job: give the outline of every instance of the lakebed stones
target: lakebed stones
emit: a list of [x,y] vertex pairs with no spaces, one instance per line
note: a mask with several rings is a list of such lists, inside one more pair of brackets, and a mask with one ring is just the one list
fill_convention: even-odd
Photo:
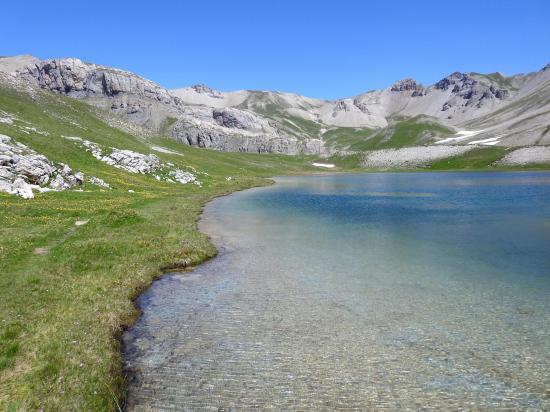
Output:
[[66,164],[55,165],[44,156],[37,153],[28,147],[18,142],[13,141],[9,136],[0,135],[0,191],[20,196],[24,198],[34,198],[33,189],[42,192],[52,190],[59,191],[66,190],[83,183],[84,177],[83,173],[73,173],[72,169]]

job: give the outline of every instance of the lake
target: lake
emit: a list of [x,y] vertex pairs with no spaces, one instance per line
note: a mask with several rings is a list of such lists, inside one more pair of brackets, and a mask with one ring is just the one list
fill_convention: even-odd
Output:
[[220,255],[191,272],[167,274],[137,300],[144,314],[124,336],[124,360],[130,375],[128,410],[180,410],[317,409],[499,409],[550,410],[550,172],[455,172],[451,173],[379,173],[276,178],[276,185],[235,193],[207,204],[200,227],[220,249]]

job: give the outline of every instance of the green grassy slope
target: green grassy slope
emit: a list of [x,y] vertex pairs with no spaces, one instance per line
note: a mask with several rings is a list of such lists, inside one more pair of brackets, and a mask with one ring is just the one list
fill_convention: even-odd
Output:
[[[29,201],[0,192],[0,410],[115,410],[122,399],[124,385],[118,339],[123,327],[130,324],[137,314],[132,301],[160,272],[160,267],[174,265],[187,266],[194,265],[215,254],[215,250],[206,237],[197,231],[196,224],[203,204],[212,198],[237,190],[267,183],[263,176],[313,171],[310,157],[276,156],[217,152],[193,148],[165,139],[144,140],[110,127],[93,114],[95,110],[81,102],[47,93],[38,93],[35,98],[6,87],[0,87],[0,109],[17,117],[13,124],[0,123],[0,132],[31,147],[56,162],[66,162],[75,170],[102,178],[114,187],[105,191],[85,183],[83,192],[48,192]],[[63,136],[80,136],[103,145],[150,153],[152,144],[164,146],[184,155],[156,153],[162,160],[171,162],[184,169],[189,166],[209,175],[199,175],[204,187],[159,182],[148,176],[131,174],[102,163]],[[34,254],[35,248],[47,248],[48,254]],[[76,220],[89,220],[88,224],[76,228]],[[28,130],[24,127],[34,127],[48,136]]]
[[488,147],[483,147],[474,149],[460,156],[456,156],[446,159],[440,160],[432,164],[429,168],[432,170],[451,170],[458,169],[465,170],[469,169],[478,170],[492,168],[492,164],[505,156],[509,149],[503,147],[492,146]]
[[[291,115],[284,110],[284,107],[274,104],[266,104],[262,106],[253,106],[252,110],[257,113],[273,120],[275,120],[284,131],[289,134],[301,138],[318,138],[322,127],[324,127],[320,123]],[[243,108],[247,107],[245,102],[242,106]]]
[[451,129],[434,121],[431,121],[423,116],[406,119],[396,119],[393,124],[385,128],[376,130],[370,129],[344,128],[334,128],[329,130],[323,135],[323,139],[329,147],[343,150],[360,151],[403,147],[427,144],[433,142],[435,137],[447,137],[454,133]]

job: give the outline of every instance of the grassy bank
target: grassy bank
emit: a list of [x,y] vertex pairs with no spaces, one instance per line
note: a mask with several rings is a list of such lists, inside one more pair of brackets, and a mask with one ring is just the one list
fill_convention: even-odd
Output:
[[[198,232],[196,223],[204,204],[212,198],[237,190],[268,183],[264,176],[312,171],[311,158],[303,157],[230,154],[191,148],[166,139],[144,139],[109,126],[98,117],[95,110],[81,102],[45,93],[32,96],[0,86],[0,109],[14,118],[12,123],[0,123],[0,132],[39,151],[53,161],[67,163],[74,169],[103,179],[112,185],[111,191],[84,183],[83,191],[49,192],[29,201],[0,192],[0,410],[116,410],[123,397],[124,380],[121,368],[119,335],[138,316],[132,300],[166,267],[194,265],[214,255],[216,251],[205,236]],[[160,145],[176,153],[156,153],[161,159],[185,170],[191,166],[197,170],[202,187],[160,182],[149,176],[127,173],[101,162],[63,136],[78,136],[103,145],[150,153],[153,145]],[[76,221],[89,221],[78,227]]]
[[[144,192],[139,194],[98,192],[82,193],[77,192],[47,195],[26,203],[14,197],[0,196],[2,235],[0,243],[1,262],[0,293],[0,406],[8,410],[115,410],[122,394],[123,382],[118,338],[124,326],[129,325],[137,315],[132,301],[160,272],[160,267],[174,265],[194,265],[215,254],[215,250],[206,237],[196,230],[196,221],[204,204],[214,196],[265,182],[257,179],[239,179],[205,190],[192,188],[177,194],[163,194]],[[76,220],[90,220],[86,225],[75,227]],[[36,248],[44,248],[39,255],[33,252]]]

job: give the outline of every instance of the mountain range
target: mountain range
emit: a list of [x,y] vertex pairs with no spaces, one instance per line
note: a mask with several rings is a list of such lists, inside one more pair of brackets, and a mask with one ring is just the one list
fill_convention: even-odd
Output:
[[354,153],[368,150],[429,145],[477,145],[514,147],[544,145],[550,145],[550,64],[536,72],[506,76],[500,73],[485,74],[456,72],[427,87],[410,78],[398,81],[386,89],[370,91],[352,97],[335,100],[314,99],[291,93],[249,90],[222,92],[201,84],[179,89],[170,90],[128,71],[87,63],[75,58],[41,60],[29,55],[0,58],[0,72],[7,73],[6,78],[85,101],[94,106],[109,110],[130,120],[143,134],[152,133],[173,138],[188,145],[227,151],[333,155]]

